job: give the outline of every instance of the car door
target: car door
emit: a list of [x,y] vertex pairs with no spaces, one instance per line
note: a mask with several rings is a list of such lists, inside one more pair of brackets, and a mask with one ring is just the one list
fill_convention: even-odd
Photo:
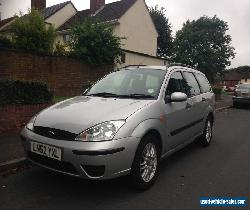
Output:
[[207,79],[205,75],[199,72],[198,72],[194,74],[199,84],[201,91],[201,101],[202,99],[201,107],[202,113],[205,117],[207,115],[208,109],[209,106],[213,108],[214,108],[214,99],[213,95],[214,95],[211,90],[211,87],[208,80]]
[[193,97],[189,97],[187,101],[179,102],[171,102],[170,97],[172,93],[177,92],[181,92],[185,93],[190,96],[189,91],[190,88],[187,87],[187,83],[183,77],[181,70],[175,70],[170,76],[165,93],[165,100],[164,109],[166,121],[165,124],[166,127],[169,132],[169,135],[167,140],[167,144],[168,150],[172,149],[190,139],[193,134],[190,128],[194,120],[195,116],[195,111],[193,105],[195,99]]
[[183,76],[187,84],[187,87],[190,89],[188,93],[188,100],[191,101],[192,107],[192,112],[193,114],[192,119],[189,125],[189,136],[193,137],[202,132],[203,128],[203,123],[206,111],[206,99],[205,95],[202,94],[200,86],[193,72],[187,71],[183,71]]

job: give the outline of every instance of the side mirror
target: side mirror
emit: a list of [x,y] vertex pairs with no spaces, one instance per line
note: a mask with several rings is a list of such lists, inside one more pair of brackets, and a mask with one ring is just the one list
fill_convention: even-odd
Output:
[[171,102],[181,102],[186,101],[188,97],[187,96],[185,93],[179,92],[175,92],[171,94]]

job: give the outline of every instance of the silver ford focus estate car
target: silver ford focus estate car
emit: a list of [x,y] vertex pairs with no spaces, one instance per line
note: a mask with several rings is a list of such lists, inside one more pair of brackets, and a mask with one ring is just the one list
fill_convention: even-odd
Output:
[[42,111],[30,120],[21,133],[22,141],[29,160],[38,165],[55,171],[74,176],[90,179],[100,180],[113,178],[128,174],[132,184],[139,189],[147,189],[155,182],[159,169],[159,162],[163,159],[196,139],[204,146],[208,146],[211,140],[215,106],[214,95],[208,81],[203,73],[181,65],[170,65],[166,66],[131,66],[109,74],[97,82],[82,95],[58,103]]

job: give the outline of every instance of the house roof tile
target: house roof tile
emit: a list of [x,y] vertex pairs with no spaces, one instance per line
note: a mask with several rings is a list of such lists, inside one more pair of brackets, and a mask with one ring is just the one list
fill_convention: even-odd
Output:
[[91,12],[90,13],[90,9],[86,9],[88,10],[79,11],[72,17],[61,26],[58,29],[59,31],[68,29],[74,25],[83,21],[84,21],[85,18],[89,16],[90,16]]
[[71,18],[60,27],[59,28],[58,30],[66,30],[73,26],[75,24],[79,22],[82,22],[86,17],[90,17],[96,20],[102,21],[103,22],[107,21],[111,21],[119,19],[123,16],[126,12],[136,1],[137,0],[122,0],[120,1],[119,1],[107,4],[102,8],[95,14],[91,14],[90,9],[85,10],[77,12],[77,14]]
[[14,20],[15,16],[8,18],[1,21],[0,22],[0,28],[9,23],[13,20]]
[[234,72],[229,72],[225,74],[224,79],[224,81],[240,81],[242,76],[241,75],[240,73],[236,72],[232,71]]
[[[67,1],[65,2],[51,6],[52,7],[48,7],[41,11],[42,14],[45,20],[46,19],[48,18],[64,7],[68,4],[72,2],[71,1]],[[9,18],[8,18],[1,21],[0,22],[0,28],[2,27],[13,20],[16,17],[14,16]],[[10,27],[8,26],[3,30],[10,30]],[[25,17],[26,17],[26,15],[22,16]]]
[[[136,1],[137,0],[121,0],[119,1],[107,4],[95,14],[91,14],[91,13],[90,9],[79,11],[72,17],[61,26],[58,29],[58,31],[65,30],[69,29],[71,27],[77,23],[82,22],[86,17],[90,17],[96,20],[103,21],[101,22],[117,20],[121,18],[126,12]],[[72,1],[68,1],[55,5],[46,8],[42,11],[41,12],[45,19],[49,18],[51,16],[71,2]],[[14,19],[14,17],[13,17],[0,21],[0,28],[6,24]]]
[[51,16],[64,7],[68,4],[72,2],[71,1],[68,1],[58,4],[48,7],[41,11],[45,19],[49,18]]

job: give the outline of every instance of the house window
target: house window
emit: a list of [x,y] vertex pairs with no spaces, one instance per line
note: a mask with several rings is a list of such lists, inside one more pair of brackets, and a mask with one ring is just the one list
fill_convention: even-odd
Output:
[[69,43],[71,39],[70,35],[66,34],[65,35],[64,33],[63,38],[64,43]]
[[126,55],[123,51],[121,57],[121,63],[125,63],[126,61]]

